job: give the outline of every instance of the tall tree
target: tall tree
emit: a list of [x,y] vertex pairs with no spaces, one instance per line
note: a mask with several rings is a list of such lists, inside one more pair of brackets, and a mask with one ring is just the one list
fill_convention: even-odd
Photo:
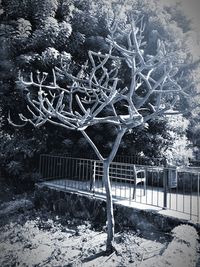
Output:
[[[109,176],[109,167],[116,154],[123,136],[133,128],[143,125],[151,119],[167,114],[171,114],[171,110],[179,99],[182,89],[174,79],[175,73],[173,66],[173,62],[167,54],[163,40],[159,40],[157,44],[157,53],[154,55],[149,55],[145,53],[146,44],[144,41],[144,22],[140,15],[129,15],[126,25],[115,19],[108,19],[109,33],[106,39],[109,49],[107,53],[89,51],[88,54],[89,59],[79,70],[74,72],[70,71],[69,66],[64,64],[61,68],[56,68],[56,73],[53,69],[53,83],[49,83],[47,73],[38,73],[36,76],[32,73],[29,81],[24,80],[22,76],[19,81],[25,86],[27,91],[28,109],[31,116],[19,114],[20,118],[25,124],[29,122],[36,127],[39,127],[47,122],[66,129],[79,131],[85,138],[91,146],[100,160],[103,164],[103,180],[106,191],[107,215],[107,251],[113,251],[114,229],[114,220],[111,187]],[[105,125],[107,124],[112,125],[115,130],[116,135],[109,153],[105,157],[101,152],[100,148],[94,143],[92,135],[90,137],[88,129],[100,124]],[[129,84],[124,80],[120,78],[120,66],[125,63],[129,71]],[[65,87],[59,84],[59,77],[65,77],[67,83]],[[125,41],[120,44],[119,39]],[[160,76],[156,75],[159,71]]]

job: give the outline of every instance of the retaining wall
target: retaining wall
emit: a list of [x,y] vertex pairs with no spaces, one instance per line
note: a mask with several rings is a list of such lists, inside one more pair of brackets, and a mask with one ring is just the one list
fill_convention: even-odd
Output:
[[[50,210],[55,211],[61,214],[66,214],[72,217],[90,220],[95,224],[99,225],[105,225],[106,221],[106,203],[104,199],[99,199],[91,195],[84,195],[76,192],[72,192],[66,191],[52,187],[47,186],[43,184],[36,184],[34,201],[36,207],[41,208],[41,207],[46,208]],[[157,231],[162,231],[167,232],[172,230],[176,226],[183,223],[190,224],[186,221],[160,214],[154,210],[142,210],[114,203],[114,211],[116,230],[120,230],[127,227],[133,230],[150,231],[154,232]],[[196,228],[200,228],[197,225]]]

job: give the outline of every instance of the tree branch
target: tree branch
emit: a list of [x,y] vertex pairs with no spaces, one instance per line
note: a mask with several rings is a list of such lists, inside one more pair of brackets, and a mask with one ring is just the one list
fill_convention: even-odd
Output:
[[81,132],[86,139],[92,147],[94,150],[96,154],[101,161],[105,160],[104,159],[98,149],[94,143],[90,138],[85,131],[81,131]]

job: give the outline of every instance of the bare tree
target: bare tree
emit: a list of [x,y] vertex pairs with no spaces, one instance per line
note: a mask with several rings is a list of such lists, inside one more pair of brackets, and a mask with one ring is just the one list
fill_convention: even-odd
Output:
[[[164,43],[158,40],[157,51],[154,55],[145,55],[144,50],[145,46],[144,39],[144,27],[142,19],[132,20],[129,25],[123,26],[115,20],[109,24],[110,35],[106,39],[109,48],[107,53],[88,52],[89,59],[76,75],[71,73],[69,68],[64,66],[60,69],[56,68],[53,72],[53,83],[47,83],[47,73],[38,73],[35,78],[32,73],[29,81],[25,81],[21,75],[19,80],[27,89],[28,110],[29,110],[32,118],[19,114],[22,121],[29,122],[37,128],[47,122],[67,129],[80,131],[94,150],[99,159],[103,164],[103,179],[106,191],[107,211],[107,251],[113,250],[114,230],[114,223],[113,206],[111,190],[111,185],[109,177],[109,167],[115,156],[120,144],[122,137],[133,128],[143,124],[157,116],[161,116],[170,112],[174,106],[182,89],[173,78],[176,72],[171,62],[166,53]],[[97,124],[109,124],[114,125],[117,129],[117,134],[110,153],[107,157],[103,157],[99,149],[88,134],[87,129]],[[126,64],[130,73],[130,82],[129,86],[123,86],[123,82],[119,78],[120,64]],[[64,88],[59,85],[58,79],[58,75],[63,75],[69,83]],[[37,96],[33,94],[31,88],[33,87],[37,88]],[[119,112],[118,106],[123,106],[123,111]],[[116,40],[123,40],[123,45]]]

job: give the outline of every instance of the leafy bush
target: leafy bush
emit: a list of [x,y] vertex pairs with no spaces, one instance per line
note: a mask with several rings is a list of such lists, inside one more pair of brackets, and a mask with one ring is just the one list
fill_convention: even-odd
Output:
[[32,189],[34,182],[38,181],[38,179],[41,179],[38,172],[39,160],[39,154],[44,150],[46,145],[44,136],[37,139],[35,138],[26,138],[18,133],[14,135],[3,134],[0,138],[0,168],[3,174],[7,181],[15,186],[19,190]]
[[9,175],[10,174],[12,176],[16,176],[20,175],[23,169],[23,167],[22,163],[14,160],[12,160],[6,165],[6,169]]

